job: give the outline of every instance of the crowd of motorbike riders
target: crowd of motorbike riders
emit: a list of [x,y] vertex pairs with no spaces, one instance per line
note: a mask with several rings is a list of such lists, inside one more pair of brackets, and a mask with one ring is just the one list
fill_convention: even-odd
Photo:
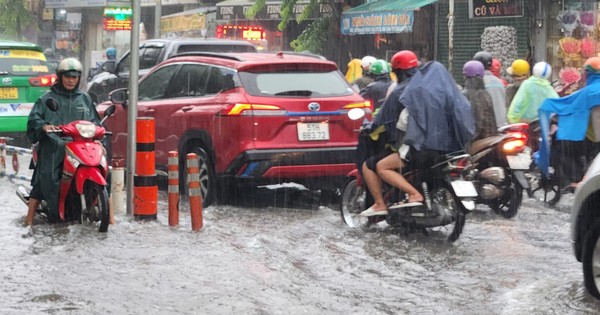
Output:
[[[422,63],[413,51],[404,50],[395,53],[389,62],[369,56],[359,61],[363,76],[351,82],[354,88],[374,105],[373,120],[365,127],[359,140],[357,165],[372,198],[360,216],[387,215],[388,208],[381,191],[384,182],[405,193],[407,198],[398,207],[422,206],[424,196],[404,178],[399,170],[427,168],[443,158],[445,154],[466,149],[474,141],[496,135],[498,128],[510,123],[539,121],[542,132],[541,143],[536,161],[545,175],[552,171],[551,164],[559,164],[573,167],[565,170],[567,182],[564,189],[572,189],[582,178],[587,164],[600,150],[600,130],[594,130],[591,112],[600,102],[597,94],[600,89],[600,57],[592,57],[584,63],[585,80],[580,90],[562,98],[549,82],[552,72],[550,65],[544,62],[536,63],[531,70],[528,62],[518,58],[505,71],[511,75],[510,83],[500,77],[500,64],[489,52],[481,51],[463,65],[464,86],[459,86],[444,66],[436,61]],[[57,207],[63,149],[64,143],[51,133],[61,123],[81,119],[99,123],[100,118],[89,95],[79,88],[83,67],[76,58],[65,58],[57,66],[57,83],[35,103],[29,117],[27,134],[32,143],[38,143],[38,163],[35,165],[28,211],[24,224],[31,225],[36,210],[41,200],[45,200],[53,211],[48,212],[49,221],[58,221]],[[57,113],[48,110],[43,102],[51,96],[62,104]],[[434,110],[430,104],[435,104],[446,111]],[[553,139],[551,148],[548,139]]]
[[[547,62],[538,62],[532,66],[525,59],[516,59],[505,71],[510,75],[509,82],[500,76],[502,65],[488,51],[479,51],[463,66],[464,86],[457,85],[443,65],[435,61],[422,63],[413,51],[404,50],[395,54],[389,62],[369,56],[351,62],[359,63],[364,75],[352,82],[353,88],[373,104],[373,121],[364,123],[359,141],[357,165],[369,192],[364,211],[359,215],[368,217],[388,214],[388,206],[382,192],[384,182],[405,193],[405,200],[393,205],[394,208],[422,206],[424,199],[421,193],[402,176],[403,171],[430,167],[442,159],[445,154],[460,150],[468,150],[469,145],[478,140],[498,135],[498,127],[516,123],[539,124],[540,137],[532,140],[541,142],[535,145],[534,159],[543,176],[551,176],[559,165],[562,173],[560,184],[561,193],[572,192],[581,180],[588,165],[600,151],[600,128],[591,113],[600,101],[600,57],[589,58],[582,67],[584,76],[579,84],[580,90],[565,95],[567,89],[557,90],[551,83],[552,69]],[[452,110],[445,112],[427,110],[431,102],[446,103],[443,107]],[[423,81],[423,74],[429,71],[439,71],[439,80]]]

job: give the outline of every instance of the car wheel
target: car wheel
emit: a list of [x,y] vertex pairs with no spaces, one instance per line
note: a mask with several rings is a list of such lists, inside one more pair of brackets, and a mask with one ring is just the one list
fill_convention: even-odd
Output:
[[[202,202],[203,208],[207,207],[213,204],[215,196],[216,190],[215,173],[212,161],[210,160],[209,156],[205,150],[201,147],[195,147],[187,153],[194,153],[198,155],[199,163],[199,175],[201,187]],[[184,169],[184,183],[185,191],[187,194],[187,168],[184,164],[183,171]]]
[[600,300],[600,294],[599,290],[600,284],[600,219],[596,219],[594,223],[585,235],[583,242],[583,251],[582,260],[584,280],[585,286],[589,293]]

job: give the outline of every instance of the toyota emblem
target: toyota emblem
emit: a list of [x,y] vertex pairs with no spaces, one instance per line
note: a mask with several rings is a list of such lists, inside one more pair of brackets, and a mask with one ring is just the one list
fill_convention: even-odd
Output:
[[315,102],[314,102],[308,104],[308,109],[311,111],[315,112],[320,110],[320,104]]
[[3,85],[11,85],[12,83],[12,79],[10,78],[3,78],[2,81]]

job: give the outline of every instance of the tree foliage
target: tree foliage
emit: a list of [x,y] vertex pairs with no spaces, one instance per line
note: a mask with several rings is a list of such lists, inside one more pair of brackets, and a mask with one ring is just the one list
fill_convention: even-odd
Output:
[[25,0],[0,0],[0,30],[5,38],[6,37],[13,38],[20,41],[22,40],[25,27],[35,21],[33,14],[27,9]]
[[[315,53],[322,53],[324,45],[332,32],[337,30],[329,27],[332,25],[332,17],[320,17],[314,21],[295,39],[290,44],[291,48],[297,51],[309,51]],[[281,20],[278,26],[278,31],[283,31],[288,25],[294,17],[293,9],[298,0],[283,0],[280,13]],[[333,0],[311,0],[300,15],[296,17],[296,23],[301,23],[307,20],[318,9],[320,4],[328,3],[333,8],[335,4]],[[261,11],[266,4],[266,0],[256,0],[247,12],[246,17],[251,19],[255,17],[257,13]]]

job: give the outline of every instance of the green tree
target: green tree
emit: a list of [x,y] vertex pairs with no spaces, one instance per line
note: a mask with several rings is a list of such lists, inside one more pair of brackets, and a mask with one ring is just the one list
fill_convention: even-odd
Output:
[[[305,21],[318,9],[320,4],[328,4],[333,10],[332,16],[322,16],[315,20],[295,39],[290,44],[291,48],[297,51],[309,51],[313,53],[322,54],[325,50],[328,38],[332,37],[339,32],[339,28],[333,21],[339,20],[340,12],[338,12],[336,4],[333,0],[311,0],[305,8],[301,15],[295,20],[299,24]],[[283,0],[280,15],[282,19],[278,26],[279,31],[283,31],[291,21],[293,16],[293,8],[298,0]],[[263,9],[266,4],[266,0],[256,0],[247,12],[246,15],[247,18],[254,18],[259,11]]]
[[23,39],[23,34],[25,27],[35,21],[33,15],[26,7],[26,0],[0,0],[0,30],[4,37],[13,38],[19,41]]

